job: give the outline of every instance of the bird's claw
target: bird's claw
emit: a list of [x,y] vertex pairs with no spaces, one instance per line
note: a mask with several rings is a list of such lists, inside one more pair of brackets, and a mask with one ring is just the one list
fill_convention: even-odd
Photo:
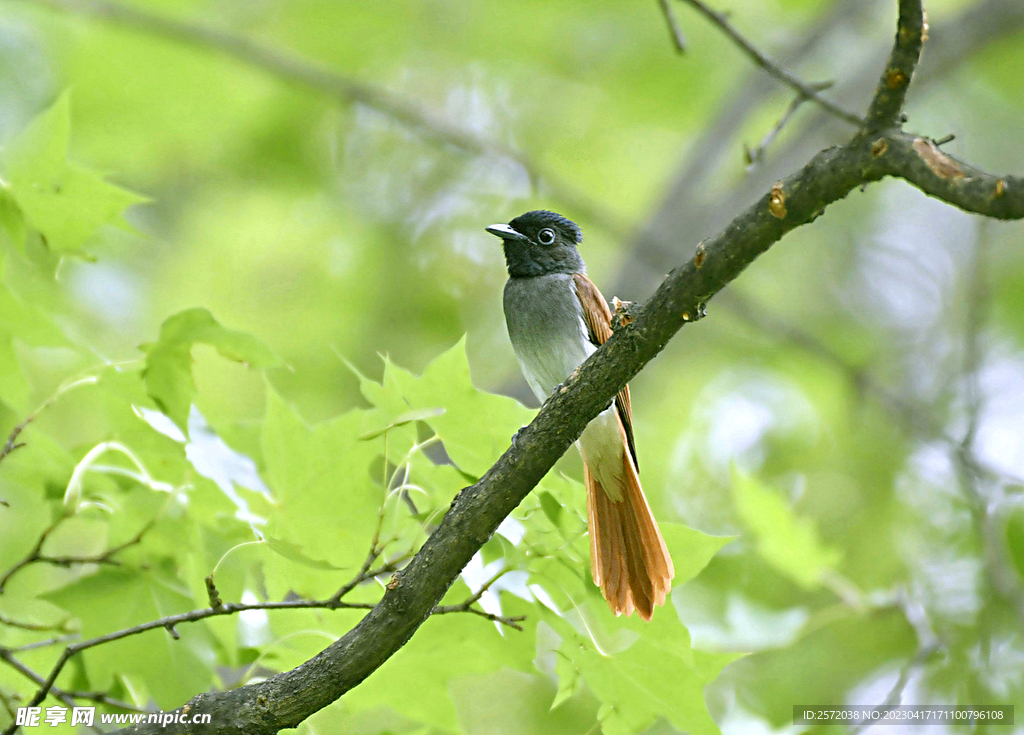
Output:
[[634,302],[621,300],[613,296],[612,303],[614,310],[612,317],[612,329],[614,331],[629,324],[633,321],[633,311]]

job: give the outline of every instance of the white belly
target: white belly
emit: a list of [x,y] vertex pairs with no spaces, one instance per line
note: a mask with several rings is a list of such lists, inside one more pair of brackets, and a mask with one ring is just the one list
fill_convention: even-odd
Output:
[[[538,399],[543,403],[555,388],[561,383],[597,349],[590,340],[572,276],[559,274],[527,279],[510,279],[505,288],[504,300],[506,320],[512,345],[525,378]],[[613,500],[620,500],[623,482],[625,441],[614,404],[598,415],[586,428],[576,444],[585,462],[595,478]]]
[[625,459],[626,445],[616,408],[614,404],[596,417],[584,430],[576,444],[587,467],[601,485],[606,494],[614,501],[622,500],[621,489],[625,483]]
[[564,273],[525,279],[510,279],[506,285],[504,297],[505,313],[511,343],[525,378],[538,399],[543,403],[555,387],[561,383],[597,349],[590,341],[572,276]]

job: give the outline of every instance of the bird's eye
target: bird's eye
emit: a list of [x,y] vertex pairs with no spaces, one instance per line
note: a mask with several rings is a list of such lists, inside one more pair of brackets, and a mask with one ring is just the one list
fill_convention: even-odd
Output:
[[538,234],[538,241],[544,245],[552,245],[555,239],[555,234],[553,230],[549,228],[543,228]]

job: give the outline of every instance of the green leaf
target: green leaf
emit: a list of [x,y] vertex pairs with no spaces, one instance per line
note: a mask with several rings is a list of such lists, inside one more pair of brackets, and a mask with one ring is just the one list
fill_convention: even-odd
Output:
[[[505,667],[520,671],[536,671],[532,661],[536,653],[533,633],[535,626],[532,614],[526,622],[526,632],[496,630],[494,625],[464,614],[450,614],[429,618],[418,633],[371,677],[345,695],[346,706],[355,711],[384,706],[392,707],[402,716],[434,726],[445,731],[458,731],[456,703],[465,704],[464,689],[455,682],[471,675],[493,674]],[[502,601],[507,615],[532,613],[534,606],[505,594]],[[550,701],[553,691],[549,690],[546,701]],[[452,690],[457,694],[453,703]],[[394,692],[404,692],[400,698]]]
[[171,316],[162,324],[159,341],[141,347],[146,353],[145,383],[148,394],[166,415],[170,418],[186,433],[189,413],[196,389],[191,370],[192,363],[191,350],[194,344],[199,343],[213,346],[224,357],[258,368],[276,365],[279,361],[272,351],[251,335],[225,328],[217,322],[209,311],[203,308],[193,308]]
[[[310,428],[276,392],[268,387],[262,441],[267,480],[276,501],[265,535],[274,539],[278,552],[288,548],[289,560],[269,558],[268,584],[282,595],[291,589],[301,594],[319,595],[332,591],[346,581],[345,575],[324,575],[322,568],[355,570],[366,557],[376,526],[383,490],[370,478],[370,467],[379,450],[373,442],[359,441],[362,417],[360,411],[353,411]],[[292,561],[297,555],[303,560],[298,565]]]
[[26,225],[24,216],[8,185],[0,184],[0,230],[13,245],[19,249],[23,249],[26,233]]
[[554,526],[559,527],[559,521],[563,510],[561,505],[550,492],[544,491],[539,491],[538,495],[541,507],[544,513]]
[[677,588],[696,577],[720,549],[736,538],[731,536],[711,536],[681,524],[664,522],[659,525],[672,559],[675,573],[672,584],[673,588]]
[[[46,313],[22,301],[5,286],[0,285],[0,399],[22,411],[27,410],[31,389],[17,354],[15,343],[20,342],[35,347],[66,347],[67,342],[60,330]],[[0,256],[0,278],[3,277],[6,263]]]
[[[130,205],[148,200],[144,197],[106,182],[97,173],[69,162],[67,156],[70,122],[69,96],[65,93],[47,110],[39,115],[3,150],[4,170],[9,190],[29,223],[42,233],[51,249],[59,253],[81,253],[85,242],[103,225],[111,221]],[[11,228],[9,215],[4,217],[7,227]]]
[[708,653],[691,649],[689,634],[670,603],[663,609],[659,609],[650,623],[629,622],[629,628],[636,633],[635,642],[621,650],[603,650],[590,638],[574,633],[564,641],[561,652],[572,659],[581,676],[603,705],[601,713],[602,730],[608,735],[632,735],[648,727],[659,717],[665,717],[674,727],[695,735],[717,735],[719,729],[708,713],[703,696],[703,687],[714,680],[725,665],[738,658],[739,654]]
[[398,416],[386,426],[380,429],[371,431],[360,436],[360,439],[367,440],[375,438],[392,429],[403,426],[418,421],[423,421],[434,417],[439,416],[445,412],[445,408],[425,408],[402,413]]
[[[651,623],[634,618],[613,617],[590,579],[585,556],[578,562],[556,557],[531,561],[532,583],[541,584],[560,605],[569,605],[564,617],[537,606],[542,618],[563,637],[554,666],[560,682],[555,702],[559,704],[578,690],[580,678],[604,705],[599,716],[605,733],[638,733],[659,717],[666,717],[676,728],[693,733],[714,733],[718,730],[705,709],[702,690],[735,655],[710,654],[692,650],[688,631],[681,623],[672,603],[657,609]],[[709,536],[680,524],[664,523],[660,526],[676,568],[674,587],[683,585],[699,573],[719,550],[734,538]]]
[[449,687],[463,732],[469,735],[584,735],[593,730],[597,707],[592,696],[572,698],[553,711],[550,704],[554,687],[539,676],[505,668],[492,674],[465,677],[452,681]]
[[835,568],[843,558],[841,552],[822,543],[812,522],[797,516],[779,494],[755,478],[733,469],[733,496],[740,518],[755,538],[759,554],[774,568],[806,589],[813,589],[820,585],[823,572]]
[[266,537],[266,543],[267,547],[286,558],[314,569],[331,570],[337,570],[341,568],[322,560],[313,559],[305,555],[302,551],[301,547],[287,540],[270,537]]
[[457,344],[431,362],[419,379],[388,361],[386,365],[384,386],[393,378],[410,408],[416,409],[444,406],[445,412],[426,421],[441,438],[449,455],[460,469],[477,477],[481,476],[509,446],[513,435],[533,418],[534,412],[511,398],[486,393],[473,386],[463,338]]
[[[108,691],[118,677],[129,676],[141,680],[160,706],[170,709],[211,685],[216,659],[210,637],[202,622],[180,626],[177,640],[166,630],[158,629],[92,648],[81,653],[89,690]],[[144,573],[119,569],[105,569],[44,597],[58,605],[80,620],[82,638],[90,638],[193,609],[195,604],[181,583],[159,571]]]
[[555,660],[555,673],[558,678],[558,688],[555,696],[550,705],[550,709],[555,709],[574,696],[582,689],[583,681],[573,661],[564,655],[558,654]]

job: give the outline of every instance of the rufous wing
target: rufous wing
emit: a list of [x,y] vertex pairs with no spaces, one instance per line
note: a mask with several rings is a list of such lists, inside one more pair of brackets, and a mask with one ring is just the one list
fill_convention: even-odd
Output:
[[[612,314],[607,302],[595,284],[584,274],[573,274],[577,295],[581,304],[584,321],[587,327],[591,341],[596,347],[605,343],[612,335]],[[629,387],[626,385],[616,396],[616,407],[625,432],[629,449],[637,472],[639,468],[633,433]]]
[[[584,478],[588,496],[588,522],[593,578],[614,613],[630,615],[635,609],[643,620],[650,620],[655,606],[663,603],[670,589],[674,571],[672,561],[639,481],[632,427],[628,385],[616,397],[616,413],[622,438],[621,467],[618,471],[601,473],[604,478],[613,477],[618,486],[608,493],[593,470],[584,462]],[[575,274],[574,279],[586,326],[595,345],[603,344],[612,335],[611,312],[606,301],[595,285],[584,274]]]

